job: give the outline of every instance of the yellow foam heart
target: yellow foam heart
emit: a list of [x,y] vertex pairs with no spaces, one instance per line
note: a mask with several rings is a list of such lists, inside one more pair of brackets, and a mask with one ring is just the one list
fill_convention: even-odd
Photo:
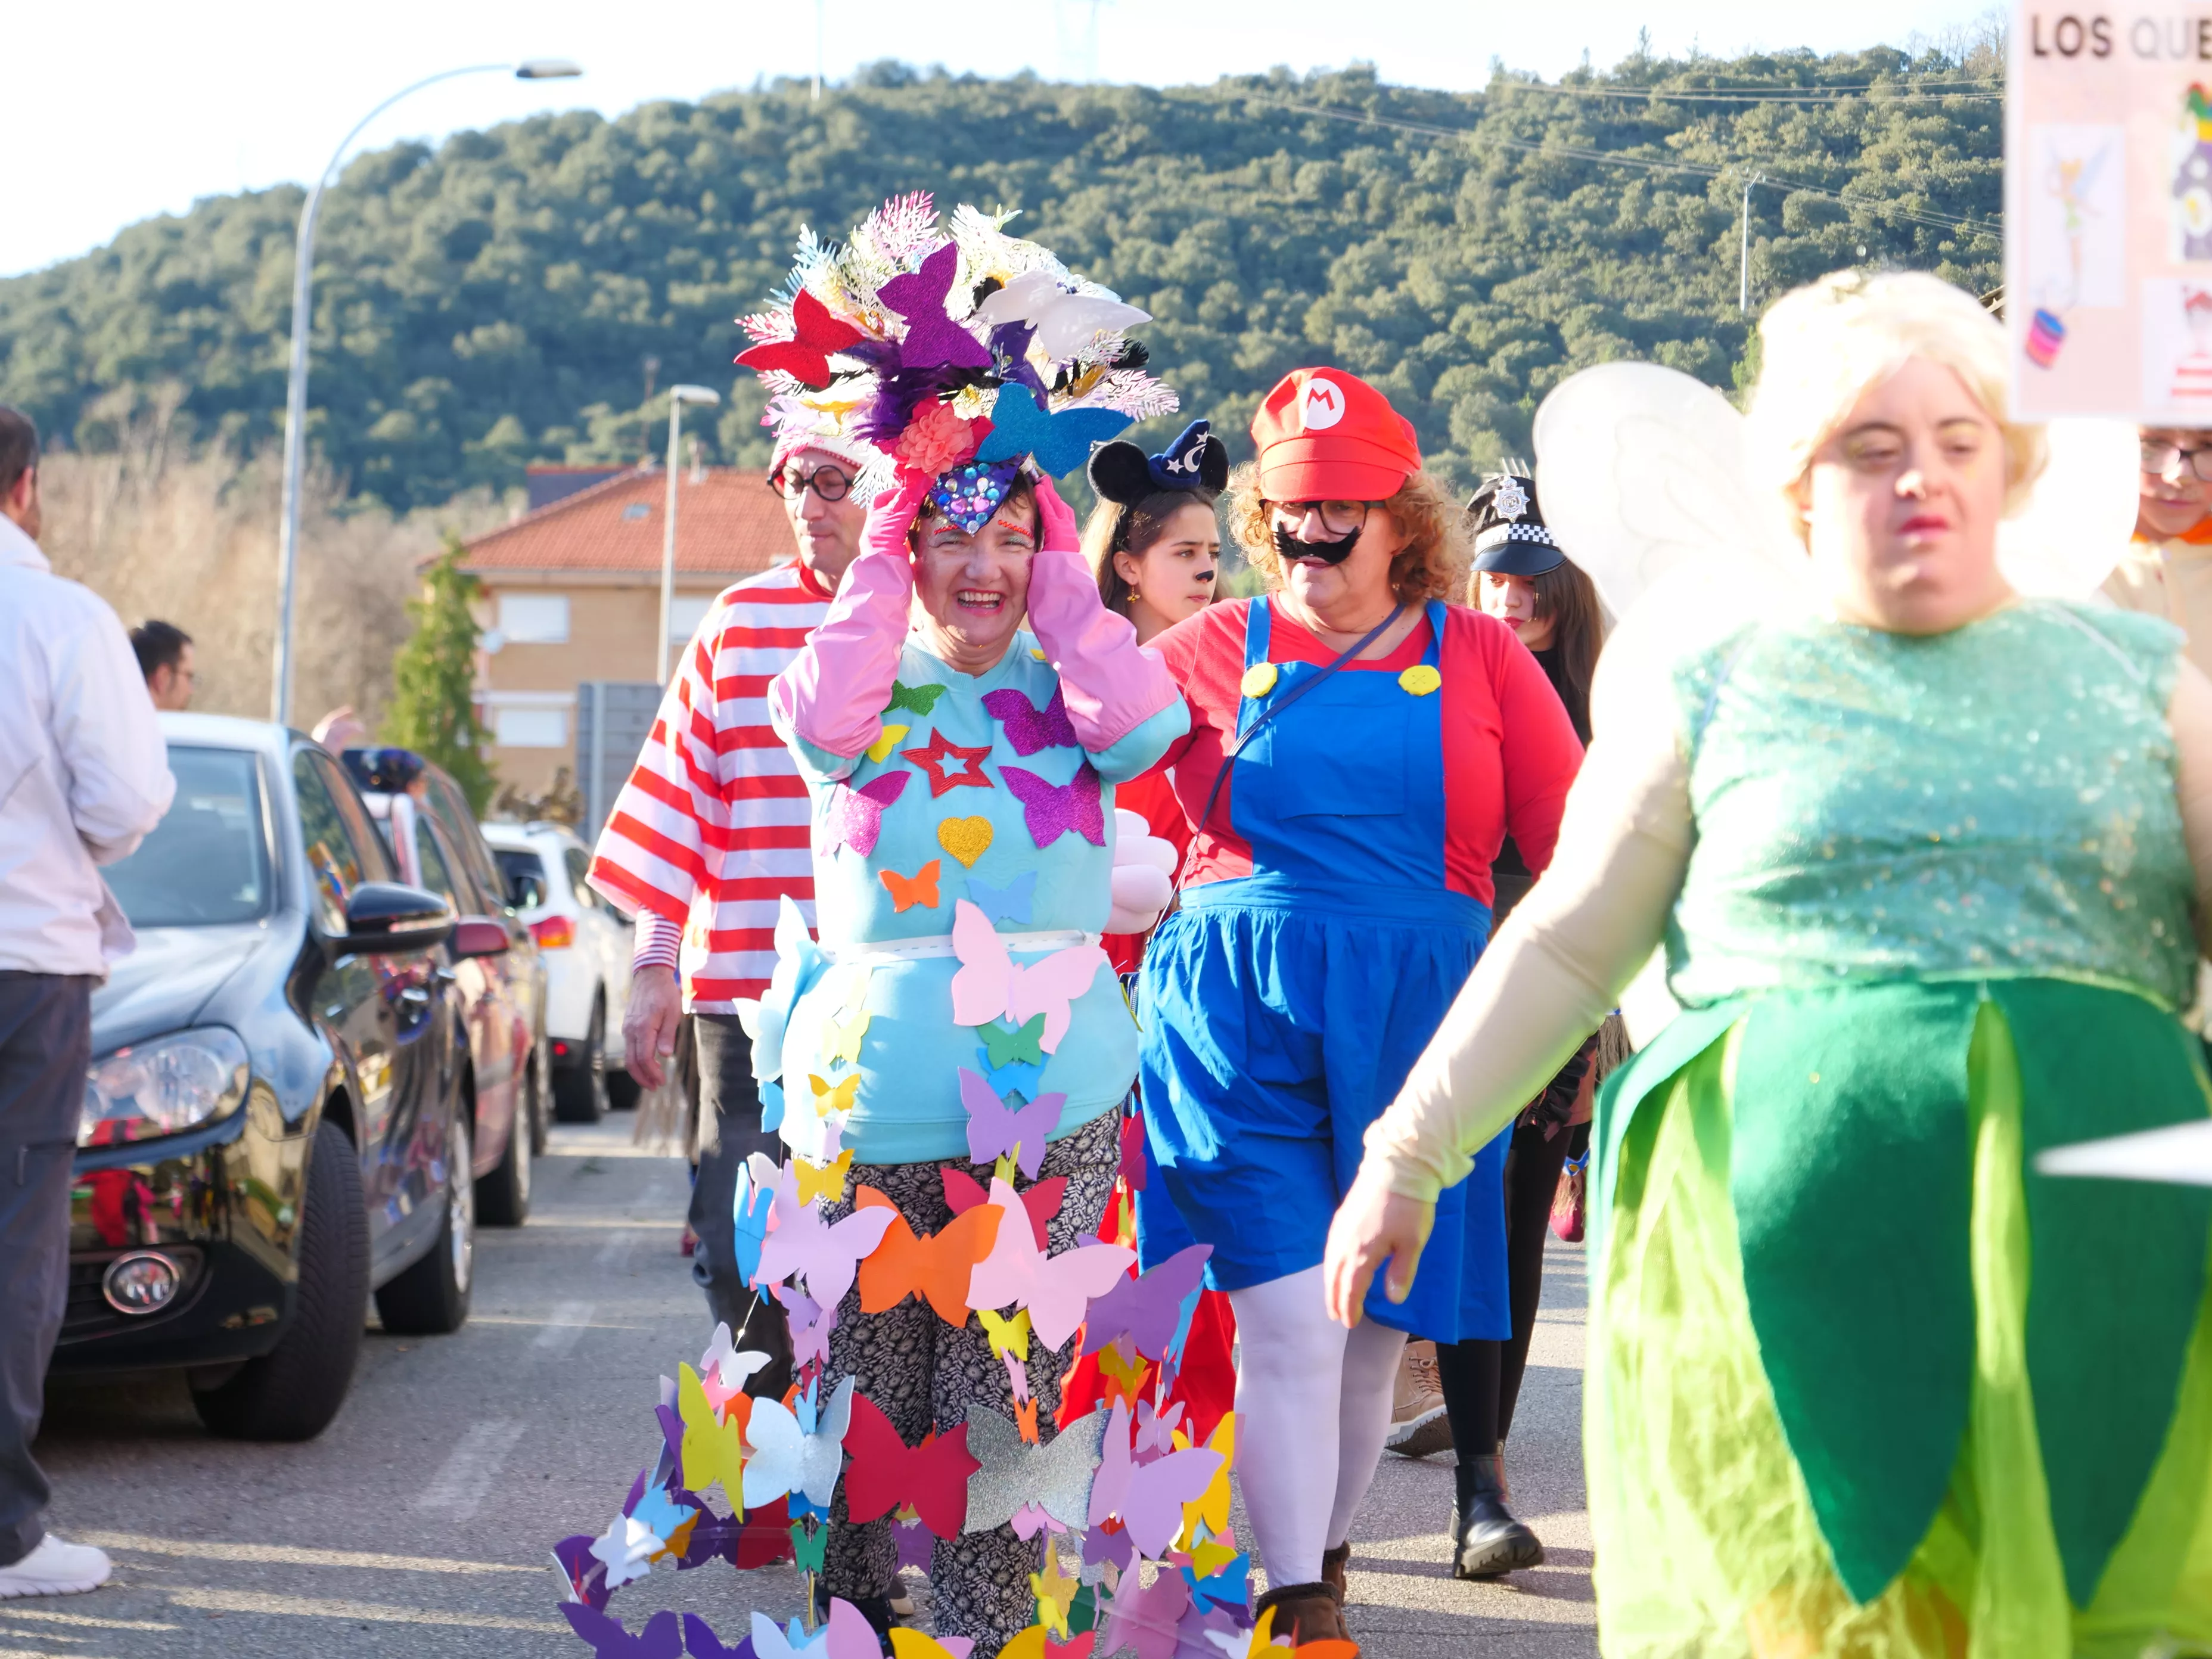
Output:
[[988,819],[980,815],[962,818],[949,818],[941,822],[938,830],[938,839],[941,848],[965,866],[971,868],[994,842],[994,829]]
[[1437,690],[1442,682],[1440,672],[1435,666],[1424,663],[1413,665],[1402,672],[1398,678],[1402,688],[1411,695],[1419,696],[1429,695]]
[[1246,671],[1240,680],[1240,691],[1243,696],[1253,698],[1265,696],[1273,689],[1279,677],[1275,664],[1264,662],[1252,666]]
[[884,763],[900,741],[905,738],[911,728],[905,725],[887,725],[884,726],[879,738],[865,751],[870,760],[879,764]]

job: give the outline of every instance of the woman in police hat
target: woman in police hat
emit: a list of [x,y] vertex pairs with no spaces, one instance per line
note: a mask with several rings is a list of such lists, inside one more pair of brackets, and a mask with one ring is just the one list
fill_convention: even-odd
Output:
[[[1395,1427],[1390,1449],[1413,1456],[1456,1447],[1455,1503],[1451,1528],[1455,1575],[1485,1579],[1540,1564],[1545,1553],[1535,1534],[1507,1510],[1502,1460],[1525,1366],[1540,1293],[1547,1231],[1563,1166],[1586,1145],[1601,1036],[1593,1036],[1515,1121],[1504,1160],[1504,1188],[1511,1330],[1504,1340],[1481,1335],[1437,1347],[1443,1419]],[[1589,690],[1604,634],[1603,611],[1590,578],[1568,559],[1542,518],[1531,466],[1510,459],[1484,481],[1468,504],[1475,550],[1468,598],[1510,629],[1541,666],[1583,743],[1589,739]],[[1509,834],[1493,867],[1495,921],[1500,924],[1536,878],[1516,842]],[[1625,1054],[1626,1042],[1616,1029],[1609,1055]]]
[[1582,745],[1543,672],[1501,622],[1449,601],[1463,580],[1464,514],[1422,466],[1414,430],[1372,386],[1335,369],[1301,369],[1273,388],[1253,422],[1256,459],[1231,479],[1231,532],[1270,589],[1263,599],[1221,601],[1153,640],[1190,705],[1192,732],[1164,759],[1194,835],[1179,908],[1153,936],[1142,980],[1141,1090],[1150,1148],[1163,1178],[1140,1194],[1140,1247],[1149,1264],[1191,1236],[1212,1246],[1208,1279],[1234,1303],[1241,1345],[1237,1468],[1280,1632],[1301,1642],[1346,1636],[1341,1608],[1349,1528],[1383,1447],[1400,1352],[1408,1332],[1444,1342],[1510,1334],[1501,1182],[1504,1135],[1438,1207],[1430,1262],[1449,1265],[1401,1305],[1376,1297],[1358,1331],[1327,1321],[1319,1271],[1330,1214],[1359,1159],[1363,1139],[1472,968],[1490,932],[1491,866],[1509,832],[1538,868],[1547,860]]

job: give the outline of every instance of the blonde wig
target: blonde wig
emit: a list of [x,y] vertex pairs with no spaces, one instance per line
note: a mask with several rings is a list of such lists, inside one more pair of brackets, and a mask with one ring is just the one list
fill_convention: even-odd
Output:
[[[1391,562],[1389,578],[1395,598],[1401,604],[1416,605],[1431,599],[1457,599],[1464,589],[1470,551],[1465,513],[1440,481],[1423,471],[1409,474],[1395,493],[1376,505],[1391,515],[1407,539]],[[1259,492],[1257,465],[1248,462],[1236,469],[1229,480],[1229,529],[1248,562],[1262,575],[1270,592],[1280,591],[1285,580],[1284,563],[1273,539],[1267,502]]]
[[2007,514],[2018,511],[2045,464],[2046,447],[2041,427],[2012,422],[2007,413],[2009,352],[2002,325],[1972,295],[1930,274],[1912,272],[1869,275],[1854,270],[1836,272],[1786,295],[1767,310],[1759,327],[1763,359],[1748,412],[1747,456],[1755,480],[1787,493],[1802,480],[1818,449],[1844,421],[1862,396],[1916,356],[1951,369],[2001,429],[2007,459]]

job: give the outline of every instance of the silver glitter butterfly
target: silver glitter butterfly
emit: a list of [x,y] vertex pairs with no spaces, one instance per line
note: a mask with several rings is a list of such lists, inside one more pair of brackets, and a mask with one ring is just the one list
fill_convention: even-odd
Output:
[[968,1449],[981,1464],[969,1481],[967,1516],[963,1533],[974,1534],[1007,1523],[1024,1505],[1038,1504],[1065,1527],[1079,1531],[1087,1525],[1090,1490],[1103,1448],[1107,1413],[1095,1410],[1040,1448],[1024,1443],[1016,1425],[994,1411],[977,1407],[968,1413]]

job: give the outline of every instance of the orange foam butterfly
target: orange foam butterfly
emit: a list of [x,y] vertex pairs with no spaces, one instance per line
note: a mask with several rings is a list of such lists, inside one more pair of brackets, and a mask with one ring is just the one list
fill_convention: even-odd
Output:
[[932,860],[910,878],[888,868],[879,871],[879,878],[892,896],[895,913],[902,913],[918,904],[925,908],[936,908],[939,905],[939,885],[941,860]]
[[898,1305],[909,1294],[919,1294],[949,1325],[964,1326],[969,1317],[968,1291],[974,1270],[992,1251],[1004,1211],[988,1204],[969,1210],[933,1235],[917,1236],[890,1200],[876,1189],[864,1185],[855,1188],[856,1211],[880,1207],[892,1210],[892,1218],[877,1249],[860,1263],[858,1279],[862,1311],[878,1314]]

